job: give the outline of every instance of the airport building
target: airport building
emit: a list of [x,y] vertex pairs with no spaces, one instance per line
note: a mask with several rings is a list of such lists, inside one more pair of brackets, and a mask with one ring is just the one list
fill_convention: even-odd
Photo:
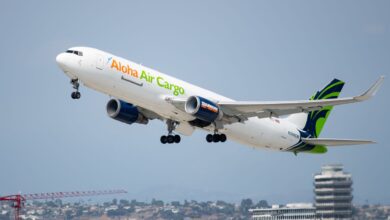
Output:
[[270,208],[260,208],[252,209],[248,210],[252,213],[252,220],[275,220],[302,219],[308,220],[309,219],[314,219],[316,218],[315,207],[310,203],[294,203],[292,204],[288,204],[284,206],[278,205],[274,205]]
[[352,211],[352,175],[343,171],[343,166],[338,164],[334,165],[326,165],[322,167],[322,171],[314,176],[314,183],[315,201],[316,213],[317,219],[337,219],[344,220],[351,219]]

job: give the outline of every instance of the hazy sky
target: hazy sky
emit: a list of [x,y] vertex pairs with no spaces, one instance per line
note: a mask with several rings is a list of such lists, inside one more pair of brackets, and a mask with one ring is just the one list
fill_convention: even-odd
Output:
[[1,46],[0,61],[0,97],[1,101],[0,124],[0,194],[100,189],[121,188],[129,190],[128,199],[149,200],[153,198],[168,200],[182,199],[239,201],[243,198],[266,199],[273,203],[296,202],[312,202],[313,192],[312,177],[324,163],[343,163],[354,179],[354,203],[390,203],[390,180],[389,111],[390,79],[386,80],[376,97],[368,102],[336,107],[327,122],[320,137],[373,139],[379,143],[374,145],[333,148],[323,155],[282,153],[273,151],[257,150],[229,141],[224,144],[207,144],[204,138],[207,133],[200,131],[183,139],[181,144],[163,145],[159,142],[160,135],[166,133],[165,125],[159,121],[153,121],[147,126],[135,124],[130,126],[111,119],[106,115],[105,106],[110,97],[82,87],[82,98],[76,101],[69,98],[72,89],[68,79],[56,65],[55,56],[71,46],[88,46],[102,49],[235,99],[257,101],[307,99],[335,77],[346,81],[342,96],[356,95],[368,88],[380,75],[390,75],[390,1],[301,1],[99,1],[2,1],[0,9]]

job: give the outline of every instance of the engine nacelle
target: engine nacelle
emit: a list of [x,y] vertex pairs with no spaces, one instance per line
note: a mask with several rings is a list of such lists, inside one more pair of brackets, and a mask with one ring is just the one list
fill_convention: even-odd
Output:
[[145,117],[139,112],[137,107],[132,104],[119,100],[115,99],[111,99],[107,104],[106,108],[108,116],[110,117],[121,122],[129,124],[137,123],[146,124],[148,123],[148,119]]
[[185,111],[190,114],[191,114],[196,117],[196,118],[206,122],[211,123],[218,119],[221,119],[223,115],[218,106],[213,102],[202,97],[196,96],[192,96],[187,99],[187,100],[185,104]]

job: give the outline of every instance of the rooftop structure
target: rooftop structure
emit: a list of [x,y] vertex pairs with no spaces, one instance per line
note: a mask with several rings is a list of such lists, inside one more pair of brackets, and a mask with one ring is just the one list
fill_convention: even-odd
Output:
[[280,205],[274,205],[273,204],[271,208],[260,208],[252,209],[248,210],[252,213],[252,219],[255,220],[266,220],[293,219],[315,219],[316,215],[315,214],[315,207],[310,203],[291,203],[293,204],[288,204],[284,206]]

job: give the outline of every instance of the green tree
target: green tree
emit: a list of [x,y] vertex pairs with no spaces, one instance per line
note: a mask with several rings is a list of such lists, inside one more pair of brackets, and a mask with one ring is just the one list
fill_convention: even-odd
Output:
[[61,199],[56,199],[54,202],[56,203],[58,207],[62,207],[63,204]]
[[121,199],[119,202],[120,205],[125,206],[129,206],[130,204],[131,203],[127,200]]
[[270,207],[267,201],[265,200],[260,200],[255,206],[255,207],[260,208],[270,208]]
[[141,206],[142,207],[146,205],[144,202],[139,202],[134,199],[132,200],[131,201],[131,206]]
[[179,207],[180,206],[180,202],[178,201],[172,201],[171,204],[172,206]]
[[159,206],[160,207],[164,206],[164,202],[161,200],[157,200],[153,198],[151,204],[151,205],[155,206]]
[[251,199],[247,198],[248,199],[244,199],[241,201],[240,210],[241,213],[246,216],[249,214],[249,209],[253,207],[253,203]]
[[58,206],[55,202],[51,201],[47,201],[46,204],[47,206],[55,208],[55,207],[59,207]]

